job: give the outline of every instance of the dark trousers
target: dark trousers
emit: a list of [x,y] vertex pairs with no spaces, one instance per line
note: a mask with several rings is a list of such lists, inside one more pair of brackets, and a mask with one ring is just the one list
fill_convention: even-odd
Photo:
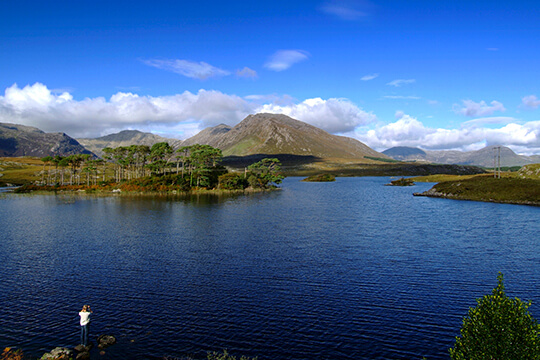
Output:
[[88,324],[81,326],[81,344],[83,344],[85,346],[89,345],[88,344],[89,331],[90,325]]

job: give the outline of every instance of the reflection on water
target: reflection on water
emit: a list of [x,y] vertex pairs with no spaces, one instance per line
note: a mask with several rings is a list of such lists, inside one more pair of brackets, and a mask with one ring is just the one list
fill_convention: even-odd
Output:
[[128,359],[167,355],[205,357],[205,351],[227,349],[232,353],[257,356],[261,359],[422,359],[445,359],[469,306],[495,286],[497,271],[504,271],[508,295],[534,301],[530,311],[538,317],[540,296],[535,288],[540,274],[540,246],[536,241],[540,208],[413,197],[411,192],[427,190],[431,184],[419,184],[415,188],[385,187],[386,178],[340,178],[334,183],[301,183],[298,178],[288,178],[281,191],[235,196],[150,197],[36,196],[8,194],[0,198],[0,310],[0,346],[20,346],[36,357],[56,346],[74,346],[78,341],[78,312],[83,303],[90,303],[94,311],[91,336],[109,332],[120,339],[102,358]]

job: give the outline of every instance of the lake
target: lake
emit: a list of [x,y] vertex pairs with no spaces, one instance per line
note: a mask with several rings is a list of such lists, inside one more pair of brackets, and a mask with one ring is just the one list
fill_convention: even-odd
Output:
[[186,198],[148,197],[106,197],[0,194],[0,346],[22,347],[26,354],[37,357],[57,346],[74,347],[79,341],[78,312],[85,303],[93,307],[91,338],[103,333],[115,335],[119,341],[102,356],[94,352],[95,359],[154,359],[166,356],[205,358],[206,351],[228,350],[232,355],[258,356],[260,360],[273,359],[446,359],[468,308],[497,285],[497,272],[504,272],[507,294],[534,302],[529,311],[540,318],[540,276],[539,207],[448,200],[412,196],[412,192],[428,190],[433,184],[419,184],[413,187],[388,187],[389,178],[368,177],[364,178],[339,178],[333,183],[302,183],[299,178],[286,178],[280,191],[231,197],[193,196]]

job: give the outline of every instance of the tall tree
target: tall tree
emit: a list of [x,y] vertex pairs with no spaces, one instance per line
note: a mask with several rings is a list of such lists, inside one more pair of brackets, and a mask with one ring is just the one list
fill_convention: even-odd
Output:
[[265,158],[249,166],[248,169],[247,178],[249,183],[252,187],[265,188],[273,184],[280,184],[284,177],[280,172],[281,170],[281,165],[280,161],[276,158]]
[[462,336],[456,338],[455,348],[450,349],[450,356],[452,360],[489,359],[512,359],[527,360],[540,359],[540,326],[528,311],[529,304],[517,298],[512,299],[506,295],[503,280],[503,273],[498,274],[498,284],[491,294],[477,300],[477,307],[469,309],[468,316],[464,318],[460,334]]

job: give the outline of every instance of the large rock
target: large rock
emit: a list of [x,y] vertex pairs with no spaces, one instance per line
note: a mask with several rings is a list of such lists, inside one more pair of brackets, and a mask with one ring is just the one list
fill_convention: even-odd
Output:
[[55,347],[51,352],[47,353],[44,354],[41,358],[41,360],[49,360],[57,359],[61,358],[66,359],[72,358],[73,352],[73,351],[67,348],[63,347]]
[[107,335],[103,334],[105,335],[100,335],[97,340],[99,349],[104,349],[116,343],[116,339],[114,336],[110,335]]

